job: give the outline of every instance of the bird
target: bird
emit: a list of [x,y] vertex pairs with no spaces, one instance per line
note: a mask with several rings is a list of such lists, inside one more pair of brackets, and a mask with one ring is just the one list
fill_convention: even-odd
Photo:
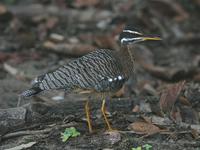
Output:
[[[41,75],[35,78],[30,89],[26,90],[20,94],[22,98],[23,97],[30,97],[36,95],[41,92],[49,90],[57,90],[64,89],[67,94],[74,91],[77,89],[86,90],[90,90],[94,92],[100,93],[102,96],[102,100],[101,111],[108,131],[112,131],[114,130],[111,125],[107,118],[106,113],[106,102],[105,98],[107,94],[110,95],[120,90],[124,84],[134,73],[134,65],[135,63],[134,58],[134,54],[132,54],[133,45],[136,43],[149,40],[162,40],[159,37],[147,36],[144,35],[133,27],[126,26],[120,34],[119,36],[120,48],[119,50],[103,49],[98,49],[91,52],[83,56],[73,60],[66,64],[61,66],[54,70]],[[87,123],[89,132],[93,132],[93,128],[91,124],[90,115],[90,110],[89,101],[87,100],[85,104],[85,110]]]

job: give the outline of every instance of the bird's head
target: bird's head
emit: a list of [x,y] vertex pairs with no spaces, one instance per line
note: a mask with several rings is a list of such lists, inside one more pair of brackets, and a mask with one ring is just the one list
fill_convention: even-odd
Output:
[[161,38],[152,36],[146,36],[141,33],[135,29],[131,28],[125,28],[121,34],[120,35],[119,39],[121,43],[121,44],[126,45],[134,44],[138,42],[150,40],[161,40]]

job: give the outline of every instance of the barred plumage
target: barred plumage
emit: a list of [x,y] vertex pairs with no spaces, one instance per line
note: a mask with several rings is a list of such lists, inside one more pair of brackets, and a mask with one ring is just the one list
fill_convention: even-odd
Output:
[[[104,92],[115,91],[119,90],[122,86],[123,84],[128,78],[124,72],[123,69],[122,63],[120,63],[120,57],[117,57],[116,52],[111,50],[103,49],[99,49],[84,56],[72,61],[66,65],[62,66],[57,69],[53,71],[40,76],[36,78],[34,84],[33,82],[33,86],[37,86],[41,91],[53,89],[64,89],[68,92],[69,92],[77,88],[86,89],[93,89],[97,91],[98,92]],[[28,94],[24,94],[24,96],[31,96],[31,94],[27,95]]]

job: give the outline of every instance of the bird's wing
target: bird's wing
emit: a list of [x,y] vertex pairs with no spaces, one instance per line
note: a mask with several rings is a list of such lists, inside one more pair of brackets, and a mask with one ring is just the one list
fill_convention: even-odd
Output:
[[109,50],[99,50],[84,56],[80,59],[76,60],[69,65],[74,66],[75,66],[77,72],[75,75],[76,77],[76,82],[78,87],[83,88],[90,89],[94,89],[98,91],[107,91],[118,90],[123,84],[125,79],[123,73],[121,64],[113,54],[113,52]]
[[124,78],[121,64],[113,54],[113,52],[109,50],[99,50],[92,52],[80,58],[76,59],[65,65],[60,67],[54,71],[49,73],[45,74],[42,80],[39,85],[41,89],[45,90],[52,89],[65,89],[69,91],[77,87],[79,88],[86,89],[94,89],[98,91],[105,91],[103,90],[109,91],[120,86]]

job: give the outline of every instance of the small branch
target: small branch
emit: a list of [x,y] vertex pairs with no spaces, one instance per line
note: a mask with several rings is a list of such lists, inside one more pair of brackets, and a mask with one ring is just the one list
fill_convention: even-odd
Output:
[[69,123],[67,124],[61,125],[50,127],[52,128],[48,128],[41,130],[37,130],[29,131],[25,130],[27,131],[21,131],[5,134],[7,135],[2,136],[2,140],[3,140],[15,137],[27,135],[40,134],[44,134],[48,133],[54,129],[55,127],[57,128],[61,128],[74,126],[77,124],[75,123]]
[[22,144],[20,145],[12,148],[6,149],[4,150],[19,150],[26,149],[31,147],[38,142],[28,142],[30,143]]

